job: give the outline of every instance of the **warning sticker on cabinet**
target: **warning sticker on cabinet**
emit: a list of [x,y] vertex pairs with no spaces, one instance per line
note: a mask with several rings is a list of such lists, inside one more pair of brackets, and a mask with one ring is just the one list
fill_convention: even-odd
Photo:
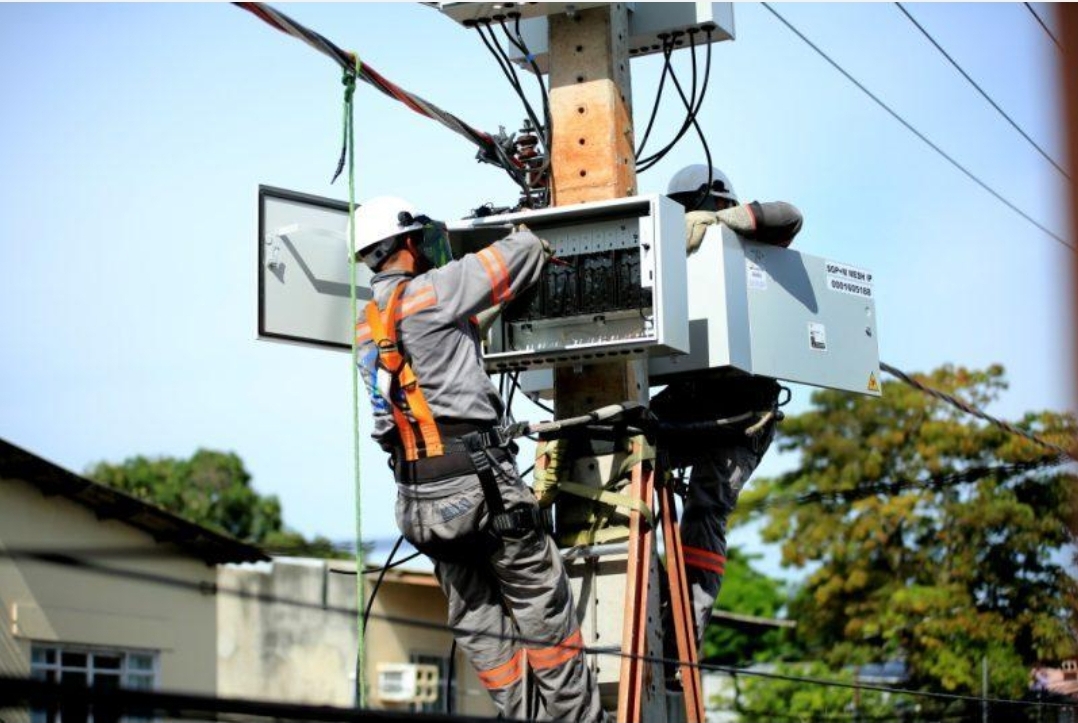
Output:
[[766,290],[768,286],[766,273],[761,267],[751,260],[746,259],[747,288],[751,289]]
[[810,348],[816,351],[827,352],[826,330],[824,325],[816,322],[810,322],[808,325]]
[[873,298],[873,278],[871,273],[848,265],[832,262],[827,262],[827,285],[830,290],[866,298]]

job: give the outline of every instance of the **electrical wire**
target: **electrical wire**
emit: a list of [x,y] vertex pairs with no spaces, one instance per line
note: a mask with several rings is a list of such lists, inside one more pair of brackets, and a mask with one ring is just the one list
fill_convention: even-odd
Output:
[[[160,574],[121,568],[106,567],[78,557],[48,552],[22,552],[0,549],[0,559],[30,560],[59,565],[89,573],[165,586],[197,593],[201,595],[223,595],[251,601],[354,617],[359,612],[355,609],[277,597],[241,589],[221,587],[215,583],[195,582]],[[971,701],[998,704],[1030,705],[1029,701],[963,695],[959,694],[917,690],[747,670],[725,665],[686,662],[654,655],[640,655],[584,645],[563,645],[567,650],[575,650],[594,655],[636,660],[663,665],[688,665],[703,671],[851,689],[872,690],[887,693],[945,700]],[[493,632],[376,613],[371,613],[371,619],[393,624],[458,635],[467,634],[544,648],[549,642],[516,635],[508,636]]]
[[515,42],[510,35],[503,21],[499,21],[506,35],[523,54],[530,66],[539,86],[544,112],[545,125],[544,130],[544,147],[546,151],[544,170],[549,169],[553,125],[550,109],[549,90],[543,81],[542,74],[533,55],[527,45],[520,28],[521,13],[510,13],[509,17],[514,18],[514,26]]
[[1013,128],[1068,180],[1072,180],[1070,175],[1007,114],[969,75],[920,23],[915,19],[901,2],[894,2],[899,9],[909,20],[950,63]]
[[663,67],[649,119],[640,146],[636,147],[635,158],[640,158],[648,141],[660,106],[666,79],[668,75],[672,70],[669,61],[669,57],[666,53],[666,46],[664,41],[663,51],[664,53],[664,62]]
[[[533,107],[527,98],[524,92],[515,68],[503,46],[499,42],[493,29],[488,22],[476,22],[474,26],[482,41],[497,63],[502,72],[522,103],[526,114],[536,128],[541,129],[542,125],[538,119]],[[489,34],[489,39],[483,31],[484,26]]]
[[398,538],[389,554],[387,562],[380,571],[364,610],[361,633],[365,636],[370,614],[378,592],[386,573],[393,566],[393,558],[404,539],[403,534]]
[[881,361],[880,369],[912,387],[935,398],[953,406],[962,411],[985,421],[1008,433],[1022,437],[1036,444],[1051,450],[1074,461],[1078,461],[1074,452],[1056,444],[1048,442],[1027,431],[1020,429],[1014,425],[996,418],[954,396],[930,387],[915,379],[910,375],[886,363]]
[[[389,81],[366,62],[361,62],[357,77],[386,95],[398,101],[419,114],[437,121],[479,147],[478,159],[502,167],[517,184],[526,189],[526,182],[520,170],[499,142],[490,134],[474,128],[452,114]],[[342,49],[320,34],[305,27],[283,13],[264,3],[246,2],[235,2],[234,5],[249,12],[278,30],[299,39],[336,62],[347,72],[353,72],[357,66],[357,54]]]
[[882,480],[858,485],[852,488],[833,490],[816,490],[793,496],[775,496],[739,505],[753,513],[773,507],[789,505],[798,506],[823,502],[850,503],[859,500],[882,495],[897,495],[906,490],[919,488],[923,489],[940,490],[959,485],[972,483],[988,477],[1004,478],[1068,464],[1067,459],[1055,455],[1030,461],[989,466],[978,466],[955,472],[932,476],[919,480],[900,479],[896,480]]
[[[644,159],[637,159],[637,172],[641,173],[651,168],[664,158],[691,127],[695,127],[700,135],[709,158],[708,165],[710,169],[710,154],[699,125],[696,119],[702,107],[704,98],[708,89],[710,80],[712,41],[712,29],[707,28],[706,57],[703,81],[701,85],[699,98],[695,96],[695,80],[696,72],[695,41],[691,45],[693,64],[693,83],[694,89],[691,95],[692,101],[686,101],[684,93],[671,65],[671,77],[688,112],[685,120],[672,141],[659,151]],[[669,64],[673,48],[671,44],[670,52],[665,54],[665,62]]]
[[958,170],[1000,202],[1060,244],[1074,252],[1078,250],[1063,238],[1036,220],[975,175],[918,130],[843,68],[777,11],[767,2],[760,3],[783,24],[886,112]]
[[1027,2],[1023,3],[1040,25],[1044,31],[1053,42],[1061,53],[1063,49],[1059,41],[1051,31],[1037,12],[1035,11],[1030,3]]

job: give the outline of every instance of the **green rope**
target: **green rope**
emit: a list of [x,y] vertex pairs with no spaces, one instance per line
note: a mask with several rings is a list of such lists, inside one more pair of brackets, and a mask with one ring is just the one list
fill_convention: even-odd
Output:
[[344,106],[343,110],[344,144],[347,154],[349,198],[350,297],[353,314],[352,359],[353,448],[355,477],[356,559],[356,580],[357,608],[360,612],[357,617],[357,649],[355,694],[357,708],[365,708],[367,687],[364,631],[362,624],[362,611],[365,607],[363,563],[360,446],[358,349],[355,339],[354,327],[358,322],[358,311],[356,305],[356,277],[354,212],[355,206],[353,99],[356,79],[361,69],[361,62],[357,54],[355,71],[348,69],[341,80],[345,86]]

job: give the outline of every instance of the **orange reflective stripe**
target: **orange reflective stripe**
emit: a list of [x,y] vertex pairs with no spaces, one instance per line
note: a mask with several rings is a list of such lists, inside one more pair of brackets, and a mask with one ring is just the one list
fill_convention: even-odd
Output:
[[563,641],[554,646],[540,649],[528,649],[527,654],[529,664],[533,669],[542,670],[557,667],[567,662],[581,652],[583,647],[581,631],[578,629]]
[[492,302],[495,304],[510,300],[512,296],[509,283],[509,275],[507,266],[504,259],[499,250],[493,247],[488,247],[480,251],[477,255],[483,266],[489,279],[492,291]]
[[417,312],[422,309],[432,306],[438,301],[433,286],[427,285],[416,292],[404,301],[396,315],[396,322]]
[[356,324],[355,331],[355,340],[357,344],[361,344],[372,339],[372,333],[368,324],[361,321]]
[[683,545],[683,555],[686,566],[706,570],[720,574],[724,574],[725,568],[726,557],[720,554],[703,549]]
[[477,672],[478,677],[486,688],[491,689],[506,687],[520,680],[523,674],[524,650],[519,650],[509,661],[492,669]]

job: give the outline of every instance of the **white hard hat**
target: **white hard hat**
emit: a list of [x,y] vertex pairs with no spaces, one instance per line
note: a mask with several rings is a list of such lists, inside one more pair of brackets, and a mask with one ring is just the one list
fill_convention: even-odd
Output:
[[709,167],[705,164],[693,164],[682,169],[673,176],[668,186],[667,195],[697,193],[703,191],[710,184],[708,194],[737,203],[738,199],[730,181],[724,173],[715,167]]
[[395,244],[389,242],[405,233],[423,228],[423,224],[416,219],[419,215],[414,205],[403,199],[391,196],[382,196],[370,199],[356,209],[353,220],[355,227],[355,248],[366,264],[376,270],[387,257],[393,252]]

